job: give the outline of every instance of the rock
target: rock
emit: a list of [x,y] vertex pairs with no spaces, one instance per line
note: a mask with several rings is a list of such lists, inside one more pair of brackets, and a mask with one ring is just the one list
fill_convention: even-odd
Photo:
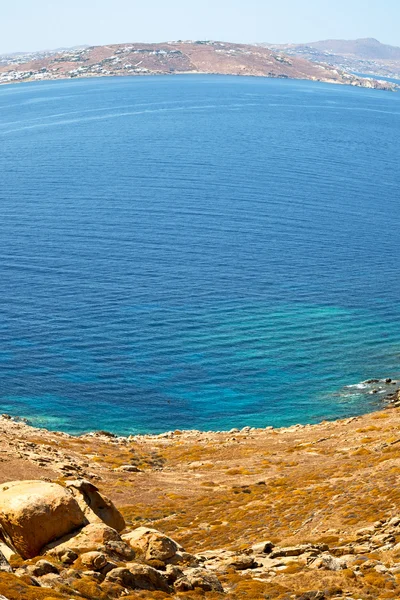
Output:
[[57,589],[58,588],[64,583],[62,578],[58,575],[54,573],[50,573],[43,576],[39,579],[41,588],[42,587],[47,588]]
[[50,562],[46,560],[40,560],[34,565],[28,565],[27,570],[28,574],[37,577],[41,577],[45,575],[52,574],[59,574],[59,569],[54,565]]
[[192,568],[185,571],[183,577],[180,578],[175,582],[174,587],[176,591],[181,592],[190,591],[199,588],[204,591],[223,592],[222,586],[215,574],[211,573],[204,569],[196,568]]
[[195,567],[199,566],[199,560],[193,555],[189,553],[182,551],[178,551],[174,556],[166,561],[168,565],[186,565],[191,567]]
[[3,555],[5,559],[9,562],[12,557],[16,557],[18,556],[17,552],[4,542],[2,541],[1,536],[1,527],[0,530],[0,556]]
[[0,572],[12,572],[12,569],[7,559],[1,551],[0,549]]
[[178,579],[183,576],[183,571],[179,567],[172,565],[167,565],[165,572],[166,577],[169,584],[173,584]]
[[302,545],[287,547],[277,547],[273,549],[269,556],[270,559],[273,559],[283,557],[288,557],[299,556],[305,553],[311,552],[317,555],[320,553],[329,549],[327,545],[321,545],[315,546],[307,544]]
[[108,564],[108,560],[106,555],[102,553],[93,551],[94,552],[90,552],[84,553],[80,556],[80,560],[83,567],[95,571],[99,571],[104,568]]
[[324,592],[320,591],[312,591],[304,593],[300,596],[297,597],[297,600],[326,600],[326,596]]
[[371,537],[370,540],[373,544],[380,546],[385,545],[383,544],[391,543],[395,542],[395,536],[394,536],[390,534],[379,534]]
[[78,554],[72,551],[67,549],[67,550],[58,556],[59,561],[65,565],[70,565],[76,561],[78,557]]
[[64,488],[57,484],[40,481],[17,481],[0,485],[0,524],[7,537],[20,555],[25,559],[37,556],[46,544],[77,529],[86,523],[86,519],[78,504],[71,494]]
[[261,542],[254,545],[250,548],[251,552],[257,554],[270,554],[274,548],[274,544],[271,543],[273,542],[267,541],[265,542]]
[[353,549],[355,555],[361,555],[368,554],[370,551],[371,550],[369,545],[365,544],[361,544],[359,545],[355,545]]
[[121,537],[127,543],[140,555],[144,556],[145,560],[157,560],[165,562],[174,557],[178,551],[182,551],[184,549],[173,540],[167,536],[156,530],[144,527],[140,527]]
[[324,554],[312,561],[308,566],[312,569],[320,569],[334,571],[338,571],[343,570],[347,568],[347,564],[341,559],[336,558],[328,554]]
[[256,564],[253,557],[243,554],[240,555],[236,555],[225,560],[223,563],[227,568],[232,568],[239,571],[244,570],[256,568]]
[[135,558],[135,552],[125,541],[119,540],[121,541],[110,541],[106,543],[106,548],[107,554],[116,560],[130,561]]
[[374,526],[370,526],[370,527],[363,528],[357,531],[356,533],[357,539],[358,541],[368,539],[377,532]]
[[121,538],[118,532],[104,524],[93,523],[85,526],[76,534],[66,536],[51,543],[45,549],[46,554],[52,555],[60,558],[71,552],[78,554],[94,551],[106,551],[106,545],[110,542],[122,542]]
[[120,472],[129,472],[134,473],[143,472],[139,468],[133,465],[123,465],[113,470]]
[[105,583],[116,583],[126,588],[135,589],[139,589],[151,591],[157,590],[166,592],[170,592],[170,588],[165,577],[155,569],[146,565],[128,563],[126,567],[121,567],[111,570],[106,576]]
[[102,522],[118,531],[122,531],[125,527],[125,522],[121,514],[110,500],[106,497],[101,495],[97,487],[90,482],[84,479],[67,481],[66,485],[76,500],[89,523],[97,523]]

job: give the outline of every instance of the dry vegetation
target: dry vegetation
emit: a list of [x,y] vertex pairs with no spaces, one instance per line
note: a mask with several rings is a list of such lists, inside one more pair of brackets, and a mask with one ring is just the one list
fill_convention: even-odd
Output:
[[[140,436],[128,439],[107,437],[103,435],[77,438],[35,430],[8,420],[2,420],[0,481],[9,480],[11,471],[15,478],[38,478],[38,455],[56,451],[77,465],[81,475],[93,479],[122,511],[129,526],[151,526],[173,537],[192,554],[214,549],[244,551],[257,542],[269,540],[281,546],[309,543],[328,544],[332,554],[341,555],[344,547],[358,543],[357,564],[337,572],[323,569],[313,570],[304,567],[294,559],[272,577],[266,575],[254,578],[251,573],[229,569],[219,577],[227,594],[200,592],[175,593],[176,598],[236,599],[321,598],[400,598],[400,533],[389,549],[365,547],[356,532],[381,520],[388,520],[400,514],[400,489],[397,485],[400,472],[400,409],[388,409],[382,412],[337,422],[278,430],[251,430],[220,433],[177,432],[164,436]],[[10,600],[50,600],[69,597],[49,590],[33,588],[10,574],[0,574],[0,592]],[[83,577],[75,584],[76,598],[106,600],[105,590]],[[57,459],[42,468],[41,477],[62,481],[67,476],[58,467]],[[133,592],[125,598],[168,598],[164,592]],[[138,473],[120,469],[127,465],[138,468]],[[31,441],[35,447],[29,451]]]

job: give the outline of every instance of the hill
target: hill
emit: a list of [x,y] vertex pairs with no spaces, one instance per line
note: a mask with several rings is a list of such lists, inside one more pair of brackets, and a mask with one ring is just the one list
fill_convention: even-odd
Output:
[[365,39],[347,40],[329,40],[310,43],[305,45],[318,49],[323,52],[327,52],[344,56],[352,56],[358,59],[387,60],[400,60],[400,47],[397,47],[384,44],[373,38],[363,38]]
[[0,83],[84,77],[194,73],[237,75],[279,78],[307,79],[332,83],[356,85],[381,89],[391,89],[390,84],[362,80],[352,75],[340,72],[332,66],[317,64],[303,57],[289,56],[271,49],[257,46],[210,41],[180,41],[158,44],[141,44],[137,43],[77,48],[56,53],[46,53],[0,57]]
[[365,38],[353,40],[328,40],[299,44],[288,44],[280,45],[262,44],[266,47],[275,51],[282,51],[292,56],[301,57],[314,62],[332,66],[347,71],[366,73],[377,76],[400,77],[400,47],[386,45],[373,38]]

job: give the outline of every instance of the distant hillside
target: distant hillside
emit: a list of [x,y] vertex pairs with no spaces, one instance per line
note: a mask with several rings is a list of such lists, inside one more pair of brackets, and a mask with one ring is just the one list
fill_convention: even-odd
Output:
[[400,60],[400,47],[386,45],[373,38],[364,38],[366,39],[346,40],[329,40],[310,43],[306,45],[315,48],[323,52],[329,52],[335,54],[346,56],[353,56],[359,59],[394,60]]
[[332,83],[357,85],[382,89],[389,89],[390,85],[373,81],[367,81],[339,71],[332,66],[316,64],[303,57],[289,56],[265,47],[212,41],[180,41],[158,44],[143,44],[137,43],[75,48],[55,53],[40,53],[14,57],[0,58],[0,83],[35,80],[45,80],[82,77],[195,73],[238,75],[278,78],[307,79]]
[[352,40],[327,40],[302,44],[286,44],[280,45],[262,44],[262,46],[277,51],[282,51],[292,56],[302,57],[311,61],[330,65],[344,70],[367,73],[389,77],[400,77],[400,47],[386,45],[373,38]]

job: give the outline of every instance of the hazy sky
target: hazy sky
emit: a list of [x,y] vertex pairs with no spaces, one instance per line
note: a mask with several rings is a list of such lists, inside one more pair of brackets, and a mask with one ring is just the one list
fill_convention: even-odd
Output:
[[182,39],[210,39],[241,42],[304,42],[330,38],[376,37],[383,42],[400,46],[400,0],[19,0],[14,2],[0,0],[0,52],[35,50],[82,44],[100,44],[141,41],[162,41]]

